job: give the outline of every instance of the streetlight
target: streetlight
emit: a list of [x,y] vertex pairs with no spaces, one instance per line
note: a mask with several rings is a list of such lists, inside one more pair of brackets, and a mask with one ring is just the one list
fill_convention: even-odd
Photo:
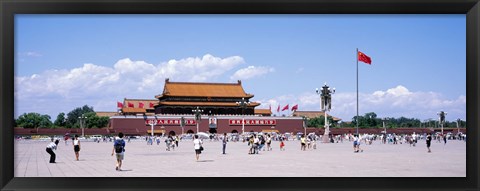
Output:
[[441,127],[441,133],[443,136],[443,125],[445,121],[445,115],[447,115],[447,112],[441,111],[436,114],[439,116],[439,124]]
[[191,111],[195,114],[196,125],[197,127],[197,135],[199,132],[199,123],[201,119],[201,112],[202,114],[204,110],[201,110],[197,105],[197,108]]
[[386,136],[387,134],[385,123],[386,120],[390,120],[388,119],[390,118],[386,117],[384,119],[383,117],[382,123],[383,121],[384,132]]
[[306,130],[307,126],[308,118],[304,116],[302,116],[303,119],[304,133],[305,138],[307,135]]
[[244,111],[250,103],[249,101],[245,101],[245,100],[243,97],[242,100],[240,102],[236,102],[236,103],[242,110],[242,135],[244,134],[245,128],[245,124],[244,126],[245,121],[244,116]]
[[[335,93],[335,88],[334,88],[331,90],[327,85],[326,81],[324,85],[322,88],[321,93],[317,87],[316,89],[316,93],[320,95],[320,102],[321,110],[325,111],[324,112],[325,118],[325,132],[323,138],[322,138],[324,143],[329,143],[329,125],[327,117],[327,111],[330,111],[331,107],[331,95]],[[358,126],[357,128],[357,135],[358,133]]]
[[182,116],[180,120],[180,125],[182,129],[182,136],[184,134],[185,120],[184,116],[183,118]]
[[459,124],[461,121],[461,120],[459,117],[456,122],[457,122],[457,134],[459,134],[460,133],[459,128],[460,127]]
[[154,127],[157,123],[157,120],[155,119],[151,120],[150,121],[149,119],[148,124],[151,125],[151,135],[153,138],[154,134]]
[[81,117],[78,117],[80,121],[78,122],[80,122],[80,126],[82,130],[82,137],[84,137],[84,128],[85,124],[83,123],[85,123],[85,119],[89,118],[84,116],[86,115],[82,114]]

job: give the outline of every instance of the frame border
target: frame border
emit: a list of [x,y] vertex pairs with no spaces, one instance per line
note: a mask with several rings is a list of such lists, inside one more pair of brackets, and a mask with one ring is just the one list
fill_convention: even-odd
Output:
[[[4,143],[0,145],[0,190],[67,190],[71,189],[88,190],[117,190],[121,189],[148,190],[210,190],[215,189],[248,190],[318,190],[358,189],[379,190],[409,190],[413,189],[442,190],[479,190],[479,179],[478,174],[480,170],[477,162],[479,158],[478,127],[478,110],[480,106],[478,102],[479,90],[479,73],[480,53],[479,49],[480,41],[480,6],[477,0],[323,0],[247,0],[243,1],[235,0],[203,0],[199,1],[191,0],[142,0],[138,1],[130,0],[36,0],[0,0],[0,37],[1,62],[0,69],[0,124],[0,140]],[[467,109],[468,127],[467,152],[467,178],[461,178],[339,178],[260,178],[256,177],[248,178],[134,178],[26,178],[14,177],[13,160],[14,151],[13,129],[14,87],[14,14],[347,14],[466,14],[467,32],[466,41],[467,49],[466,58]],[[202,187],[197,185],[207,185]]]

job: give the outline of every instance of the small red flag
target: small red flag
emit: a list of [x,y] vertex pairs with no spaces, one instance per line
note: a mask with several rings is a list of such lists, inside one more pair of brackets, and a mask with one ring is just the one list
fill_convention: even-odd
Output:
[[358,60],[368,64],[371,65],[371,58],[363,53],[359,51],[358,52]]
[[150,102],[149,107],[152,108],[154,107],[154,103]]
[[282,111],[290,109],[289,108],[289,104],[287,104],[282,110]]
[[277,112],[280,112],[280,105],[278,105]]
[[143,108],[144,107],[144,103],[139,102],[141,103],[139,103],[139,108]]
[[299,110],[298,109],[298,104],[294,105],[291,109],[293,111]]
[[117,102],[117,108],[123,108],[123,104],[121,102]]
[[133,109],[134,105],[134,104],[129,102],[128,103],[128,107],[132,107]]

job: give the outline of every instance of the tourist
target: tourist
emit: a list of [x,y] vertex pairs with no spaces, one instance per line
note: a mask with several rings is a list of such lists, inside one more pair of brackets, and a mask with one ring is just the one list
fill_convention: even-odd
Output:
[[80,141],[78,139],[78,135],[76,135],[74,136],[73,145],[76,158],[76,161],[79,161],[79,157],[80,145]]
[[446,145],[447,141],[447,137],[444,133],[443,135],[444,145]]
[[258,154],[259,147],[259,143],[260,141],[257,135],[255,133],[253,141],[254,150],[254,154]]
[[170,151],[171,143],[171,136],[170,135],[165,139],[166,147],[166,151]]
[[113,150],[111,155],[113,156],[115,152],[116,158],[116,168],[114,168],[118,171],[121,171],[122,162],[124,158],[124,156],[125,148],[124,150],[125,145],[125,141],[123,140],[123,136],[124,136],[122,132],[121,131],[118,135],[118,137],[114,142]]
[[251,137],[250,135],[248,142],[248,146],[250,146],[248,154],[254,154],[254,139],[253,134]]
[[301,143],[301,150],[305,151],[306,147],[306,139],[304,135],[302,135],[300,139]]
[[285,144],[282,137],[280,140],[280,150],[283,151],[286,149],[284,148],[285,146]]
[[222,144],[223,148],[222,146],[223,153],[221,154],[226,154],[225,150],[226,152],[226,147],[228,140],[227,134],[225,132],[224,134],[222,142]]
[[428,133],[427,138],[426,136],[426,141],[428,152],[429,154],[431,152],[430,147],[431,146],[431,142],[432,138],[431,133]]
[[198,137],[198,135],[194,135],[194,140],[193,140],[195,152],[196,154],[196,161],[198,161],[202,150],[203,150],[202,144],[203,144],[201,140]]
[[49,163],[57,163],[55,162],[56,156],[57,155],[53,152],[54,148],[55,150],[57,149],[57,145],[54,143],[54,139],[52,138],[50,143],[48,144],[46,148],[46,152],[50,154],[50,158]]
[[272,139],[270,133],[269,135],[268,133],[266,142],[267,146],[267,151],[271,151],[272,150],[271,145],[271,143]]
[[156,136],[156,139],[155,137],[157,145],[161,144],[160,143],[160,137],[158,136]]
[[360,143],[360,141],[357,134],[355,134],[353,140],[353,145],[354,153],[356,153],[360,150],[357,149],[359,148],[358,146]]
[[179,135],[175,136],[175,142],[177,148],[178,146],[179,140],[179,136],[177,136]]

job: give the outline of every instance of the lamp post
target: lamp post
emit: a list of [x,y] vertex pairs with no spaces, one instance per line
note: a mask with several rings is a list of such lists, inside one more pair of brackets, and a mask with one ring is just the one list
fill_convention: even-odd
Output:
[[180,125],[182,129],[182,136],[184,134],[185,120],[184,116],[183,118],[182,116],[180,120]]
[[[323,138],[322,138],[324,143],[329,143],[329,125],[327,116],[327,111],[330,111],[331,107],[331,97],[335,92],[335,88],[334,88],[331,90],[327,85],[326,81],[323,87],[321,91],[320,92],[318,88],[316,88],[316,93],[320,95],[321,100],[320,101],[321,110],[325,111],[324,112],[325,118],[325,132]],[[358,127],[357,129],[357,134],[358,132]]]
[[459,126],[460,128],[459,124],[461,121],[461,120],[459,117],[456,122],[457,122],[457,133],[458,135],[460,133]]
[[153,138],[154,134],[154,127],[157,123],[157,120],[153,119],[154,120],[150,120],[149,119],[148,124],[151,125],[151,135]]
[[244,111],[247,107],[247,106],[250,102],[249,101],[245,101],[245,100],[243,97],[242,100],[240,102],[236,102],[236,103],[242,110],[242,135],[244,134],[245,130],[245,126]]
[[304,116],[302,116],[303,120],[304,134],[305,138],[307,135],[306,130],[307,126],[308,118]]
[[81,117],[77,117],[79,118],[80,126],[82,130],[82,137],[84,137],[84,128],[85,124],[83,123],[85,123],[85,119],[89,118],[84,116],[86,115],[82,114]]
[[383,121],[383,126],[385,135],[387,135],[387,133],[385,123],[386,120],[389,120],[389,118],[383,118],[382,123]]
[[197,105],[197,108],[191,111],[195,114],[196,125],[197,129],[197,135],[199,132],[199,123],[201,119],[201,112],[202,114],[204,110],[201,110]]
[[445,121],[445,115],[447,115],[447,112],[441,111],[436,114],[439,116],[439,124],[441,127],[441,133],[443,136],[443,125]]

